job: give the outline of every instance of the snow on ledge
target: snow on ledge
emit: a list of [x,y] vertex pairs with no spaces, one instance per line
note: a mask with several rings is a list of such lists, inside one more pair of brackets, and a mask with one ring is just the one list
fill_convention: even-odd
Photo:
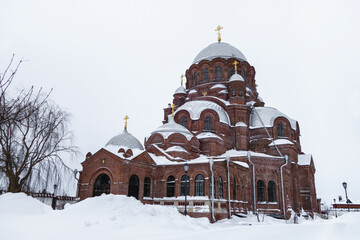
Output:
[[195,136],[199,139],[212,138],[216,138],[222,140],[223,142],[223,139],[217,135],[213,133],[209,132],[205,132],[201,133]]
[[268,145],[268,146],[281,145],[285,145],[287,144],[294,145],[290,140],[286,139],[277,139],[275,140]]

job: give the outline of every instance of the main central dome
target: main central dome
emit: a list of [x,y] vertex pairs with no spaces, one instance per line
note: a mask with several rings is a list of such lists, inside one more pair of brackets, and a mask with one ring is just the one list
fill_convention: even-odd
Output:
[[231,45],[227,43],[221,42],[217,42],[219,43],[214,43],[210,45],[201,51],[195,58],[193,62],[193,64],[199,63],[202,60],[211,60],[219,57],[227,59],[230,58],[235,58],[241,61],[247,61],[246,57],[243,55],[241,51]]

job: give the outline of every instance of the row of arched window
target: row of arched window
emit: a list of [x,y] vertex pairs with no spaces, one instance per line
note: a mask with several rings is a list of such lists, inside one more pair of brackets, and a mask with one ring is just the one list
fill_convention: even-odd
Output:
[[[213,131],[213,121],[211,117],[210,116],[206,116],[204,120],[204,131]],[[185,116],[180,119],[180,124],[186,128],[187,128],[187,125],[188,121],[187,116],[186,118]]]
[[[267,192],[268,196],[268,202],[277,202],[276,195],[276,185],[274,181],[269,181],[268,184]],[[265,196],[265,185],[264,181],[260,180],[257,183],[257,201],[260,202],[264,202],[266,201]]]
[[[205,182],[203,174],[199,174],[195,177],[194,196],[205,196]],[[214,195],[215,197],[217,192],[219,200],[224,198],[223,191],[224,187],[223,184],[223,180],[221,176],[218,179],[217,183],[218,183],[216,188],[216,181],[214,181],[215,185],[213,189],[212,184],[211,180],[210,182],[209,189],[210,190],[209,195],[211,199],[212,196],[212,191],[214,188]],[[171,175],[167,178],[167,189],[166,196],[169,197],[174,197],[175,195],[175,177]],[[183,175],[181,178],[180,191],[180,196],[184,196],[185,195],[185,191],[187,190],[186,195],[189,195],[189,179],[187,175]],[[237,199],[237,185],[235,177],[233,180],[233,199]]]
[[[219,81],[223,80],[222,74],[223,76],[222,69],[219,65],[215,69],[215,80]],[[201,73],[202,75],[202,82],[206,82],[209,81],[209,72],[208,68],[204,68]],[[198,74],[197,72],[193,72],[193,85],[196,85],[198,82]],[[230,77],[235,74],[235,70],[234,66],[231,66],[229,69]],[[246,71],[247,70],[243,69],[241,74],[244,79],[246,79]]]

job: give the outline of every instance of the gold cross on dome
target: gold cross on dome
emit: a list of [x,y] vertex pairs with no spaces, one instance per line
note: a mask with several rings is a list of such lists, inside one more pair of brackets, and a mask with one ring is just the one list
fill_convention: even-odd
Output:
[[182,73],[181,78],[181,86],[183,86],[183,79],[184,75]]
[[172,111],[172,118],[174,115],[174,110],[176,106],[174,103],[173,103],[171,107]]
[[220,30],[224,28],[223,27],[222,28],[219,24],[218,27],[214,30],[218,32],[217,35],[218,33],[218,41],[220,44],[221,39],[221,35]]
[[125,121],[125,125],[124,129],[127,129],[127,120],[130,118],[126,115],[124,119]]
[[233,64],[234,66],[235,72],[237,72],[237,66],[239,63],[239,62],[235,60]]

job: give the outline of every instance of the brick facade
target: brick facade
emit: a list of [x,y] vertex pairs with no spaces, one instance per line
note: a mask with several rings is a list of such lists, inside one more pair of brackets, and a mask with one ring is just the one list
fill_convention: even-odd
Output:
[[[275,109],[265,107],[256,89],[255,76],[255,68],[245,60],[233,57],[228,58],[211,56],[191,65],[186,72],[186,89],[179,88],[174,95],[173,101],[175,114],[171,117],[171,106],[164,109],[164,125],[152,133],[145,142],[145,150],[141,151],[121,146],[115,151],[106,147],[93,154],[87,154],[79,180],[78,195],[81,200],[95,195],[94,189],[105,183],[95,183],[99,177],[106,175],[106,187],[110,193],[135,196],[142,202],[150,204],[174,205],[183,213],[185,204],[182,194],[185,181],[181,182],[184,173],[183,164],[188,163],[190,167],[188,172],[189,180],[189,192],[187,205],[188,215],[196,217],[207,217],[213,221],[228,217],[232,214],[254,211],[288,217],[292,210],[300,214],[303,209],[308,212],[317,212],[319,208],[314,179],[315,169],[312,157],[302,153],[299,137],[300,132],[298,123]],[[236,74],[231,76],[232,66],[235,60],[240,62]],[[212,178],[214,179],[214,197],[210,194]]]

